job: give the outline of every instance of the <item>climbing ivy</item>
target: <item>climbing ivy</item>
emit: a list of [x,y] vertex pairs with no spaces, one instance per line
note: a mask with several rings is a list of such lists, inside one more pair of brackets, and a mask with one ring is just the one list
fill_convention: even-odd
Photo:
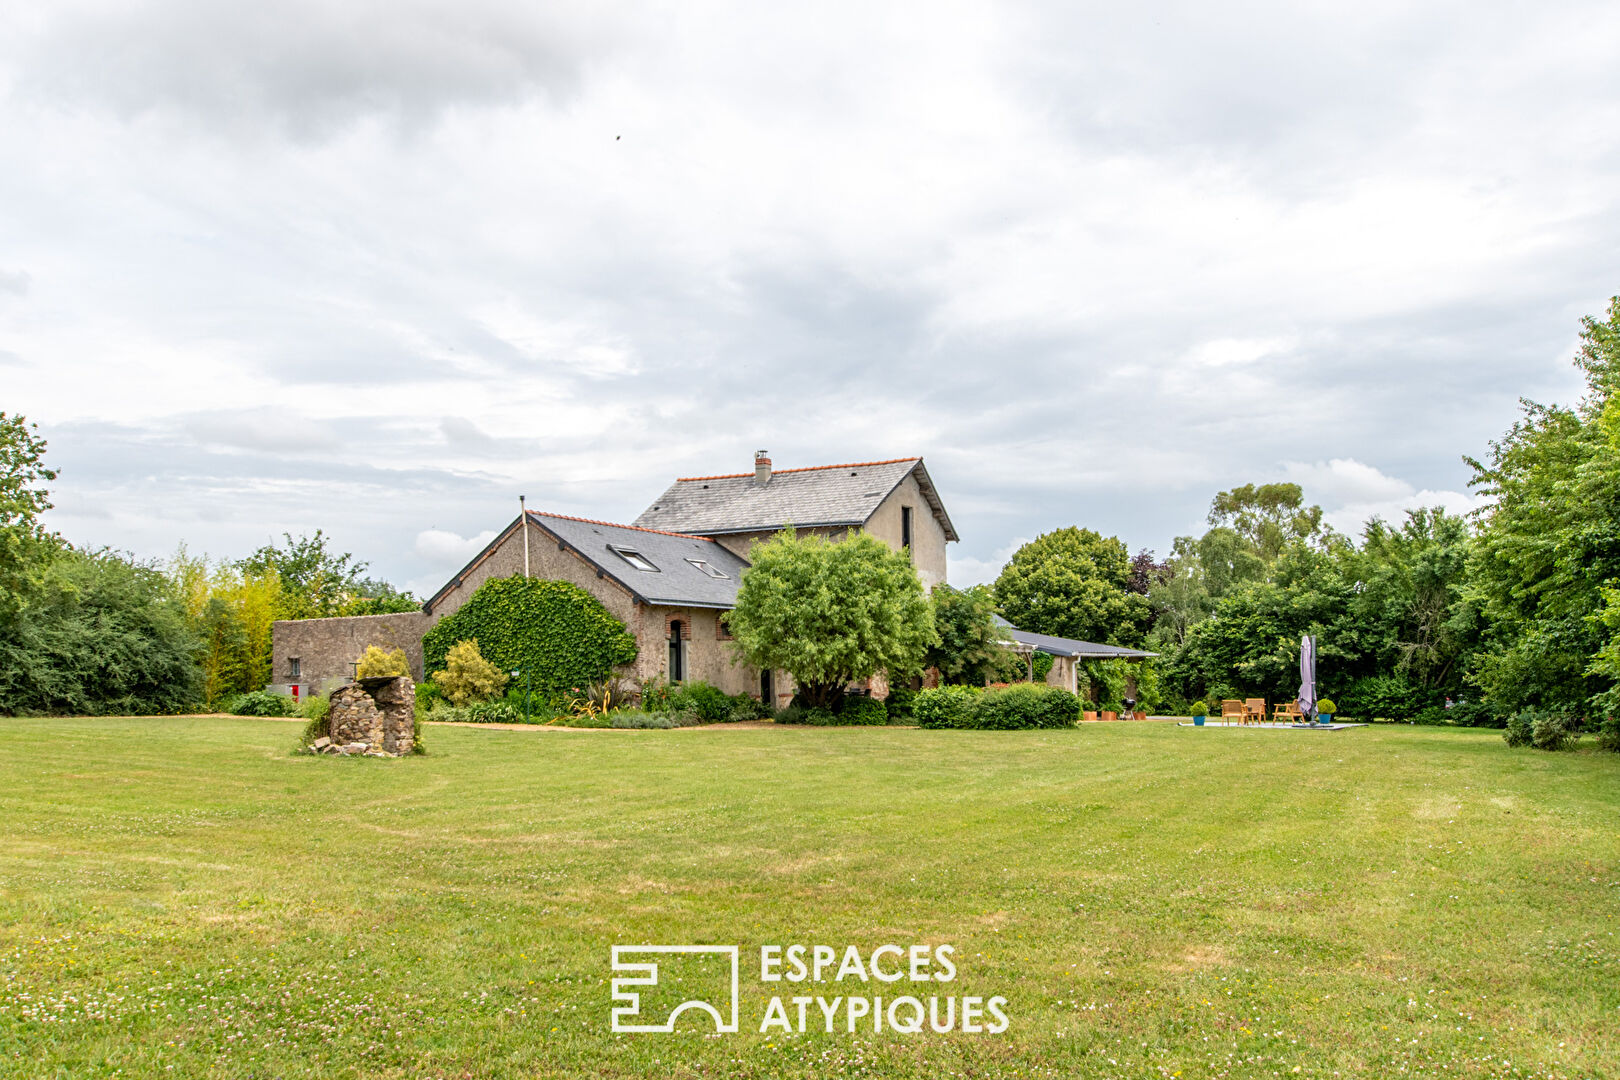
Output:
[[533,691],[563,691],[605,678],[615,668],[633,662],[637,654],[636,641],[621,622],[588,592],[568,582],[517,577],[487,580],[462,607],[439,621],[423,638],[424,670],[430,672],[445,668],[447,651],[461,640],[475,640],[482,655],[507,672],[518,668],[528,673]]
[[1037,650],[1033,654],[1031,660],[1033,681],[1038,683],[1044,682],[1054,663],[1054,657],[1050,654]]

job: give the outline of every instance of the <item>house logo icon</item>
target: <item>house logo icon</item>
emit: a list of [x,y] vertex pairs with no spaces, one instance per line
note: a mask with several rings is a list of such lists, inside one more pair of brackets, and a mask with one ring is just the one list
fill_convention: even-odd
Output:
[[[642,946],[613,946],[612,951],[612,972],[627,974],[611,979],[612,1009],[611,1030],[616,1033],[672,1033],[681,1014],[691,1009],[707,1014],[714,1020],[716,1033],[734,1033],[738,1032],[739,948],[734,945],[646,945]],[[660,1023],[644,1022],[656,1018],[640,1016],[641,994],[636,988],[660,986],[660,962],[673,954],[691,956],[717,955],[729,962],[729,1002],[717,1003],[696,998],[677,1004]]]

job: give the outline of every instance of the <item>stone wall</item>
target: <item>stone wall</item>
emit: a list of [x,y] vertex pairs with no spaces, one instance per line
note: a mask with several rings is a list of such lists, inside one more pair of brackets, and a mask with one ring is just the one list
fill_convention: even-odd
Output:
[[[353,674],[352,665],[371,644],[388,650],[402,649],[407,656],[413,676],[422,679],[422,638],[435,619],[419,611],[393,614],[277,621],[272,626],[272,684],[296,683],[317,692],[330,681],[350,679]],[[291,670],[294,658],[299,661],[299,673],[295,676]]]

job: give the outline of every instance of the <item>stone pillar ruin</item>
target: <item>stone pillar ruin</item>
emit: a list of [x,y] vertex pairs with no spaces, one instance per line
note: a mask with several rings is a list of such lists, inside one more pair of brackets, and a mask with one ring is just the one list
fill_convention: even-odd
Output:
[[413,682],[408,675],[359,679],[334,691],[329,696],[328,736],[311,745],[317,752],[382,756],[401,756],[413,752],[415,699]]

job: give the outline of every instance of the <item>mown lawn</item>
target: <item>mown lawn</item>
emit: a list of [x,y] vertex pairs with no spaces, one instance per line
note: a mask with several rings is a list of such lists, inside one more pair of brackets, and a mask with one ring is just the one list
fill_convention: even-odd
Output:
[[[1029,1077],[1620,1076],[1620,756],[1509,751],[1495,732],[1380,727],[1333,733],[1193,730],[1153,722],[1034,734],[810,729],[554,732],[429,728],[429,756],[401,761],[291,757],[297,726],[268,720],[0,720],[0,1074],[31,1077],[1025,1076]],[[890,995],[890,986],[760,984],[758,946],[953,944],[958,979],[922,992],[1007,996],[1011,1028],[1003,1034],[824,1034],[756,1033],[768,993]],[[609,948],[642,942],[742,945],[741,1034],[611,1035]]]

